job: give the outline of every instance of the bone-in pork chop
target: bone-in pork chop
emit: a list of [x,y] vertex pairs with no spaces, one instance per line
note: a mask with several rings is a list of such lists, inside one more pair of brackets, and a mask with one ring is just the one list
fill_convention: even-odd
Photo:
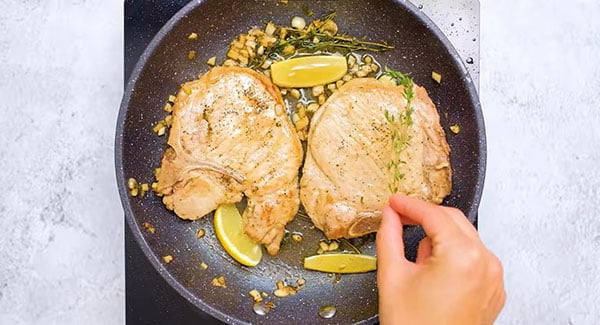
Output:
[[240,202],[244,194],[249,201],[242,215],[245,233],[257,242],[266,245],[268,252],[273,255],[277,253],[287,223],[292,220],[299,207],[298,174],[302,159],[302,149],[300,141],[288,116],[279,90],[268,78],[250,69],[231,67],[216,67],[197,80],[184,84],[178,94],[173,109],[172,125],[161,168],[157,176],[158,181],[157,192],[163,195],[163,201],[167,208],[174,211],[180,218],[194,220],[205,216],[222,204]]
[[[343,237],[350,238],[377,231],[381,218],[381,210],[387,202],[392,190],[439,204],[451,192],[451,171],[449,159],[449,150],[436,108],[424,88],[413,85],[412,115],[406,111],[407,103],[403,87],[371,78],[362,78],[350,81],[333,94],[315,114],[310,125],[307,153],[301,181],[301,201],[315,225],[331,239]],[[391,116],[405,116],[410,115],[411,122],[405,125],[405,142],[398,157],[394,158]],[[399,180],[395,187],[390,186],[395,176]]]

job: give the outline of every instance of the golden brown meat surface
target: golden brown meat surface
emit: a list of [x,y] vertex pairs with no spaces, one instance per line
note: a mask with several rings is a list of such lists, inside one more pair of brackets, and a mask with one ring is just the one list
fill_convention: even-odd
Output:
[[[315,225],[325,233],[328,238],[356,237],[377,231],[381,218],[381,211],[391,194],[390,183],[393,178],[389,165],[392,160],[392,128],[385,116],[387,111],[395,116],[406,111],[407,102],[403,94],[404,87],[371,78],[362,78],[350,81],[333,94],[315,114],[311,122],[306,156],[301,183],[301,201]],[[400,156],[402,162],[398,164],[397,173],[402,176],[398,186],[398,192],[439,204],[451,192],[451,171],[449,159],[449,150],[436,108],[424,88],[414,85],[412,124],[407,127],[408,141]]]
[[267,78],[250,69],[231,67],[216,67],[197,80],[184,84],[178,94],[173,109],[172,125],[168,141],[168,147],[163,157],[160,171],[157,176],[158,181],[157,192],[163,195],[163,201],[167,208],[174,211],[180,218],[194,220],[205,216],[222,204],[239,202],[245,194],[249,203],[243,213],[244,231],[257,242],[266,245],[269,254],[277,254],[286,224],[294,218],[299,206],[298,173],[302,158],[302,147],[292,124],[287,115],[283,100],[277,87]]

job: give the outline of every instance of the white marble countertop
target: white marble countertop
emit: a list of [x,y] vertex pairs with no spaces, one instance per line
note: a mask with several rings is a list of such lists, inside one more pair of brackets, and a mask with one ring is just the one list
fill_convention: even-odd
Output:
[[[57,1],[26,0],[17,2],[1,1],[0,22],[0,126],[0,175],[4,185],[0,202],[0,324],[116,324],[124,322],[124,285],[123,216],[115,183],[113,159],[113,136],[123,85],[122,2],[93,0]],[[481,5],[481,96],[488,132],[488,171],[480,215],[480,234],[486,244],[503,260],[509,298],[497,324],[600,324],[600,186],[600,130],[600,19],[600,1],[583,0],[485,1]]]

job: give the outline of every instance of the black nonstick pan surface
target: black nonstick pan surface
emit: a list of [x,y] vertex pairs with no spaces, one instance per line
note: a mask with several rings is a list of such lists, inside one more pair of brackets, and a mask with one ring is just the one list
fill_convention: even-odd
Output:
[[[460,208],[475,224],[485,175],[485,130],[480,106],[474,86],[459,56],[439,29],[413,5],[406,1],[306,1],[292,0],[286,5],[276,0],[254,1],[209,0],[190,2],[161,29],[140,58],[128,82],[121,106],[116,133],[116,172],[119,189],[127,223],[145,255],[167,282],[194,305],[224,322],[237,324],[246,323],[370,324],[377,322],[377,293],[375,273],[336,276],[304,270],[302,266],[303,257],[317,253],[318,241],[324,237],[319,231],[311,228],[311,222],[304,218],[297,218],[286,228],[291,232],[301,232],[304,236],[302,243],[295,243],[287,236],[282,243],[281,253],[274,258],[265,254],[260,264],[253,268],[243,267],[230,258],[220,246],[212,229],[212,214],[194,222],[181,220],[163,206],[161,199],[150,193],[145,198],[129,197],[126,181],[131,177],[145,183],[153,182],[153,169],[159,166],[166,143],[166,137],[158,137],[151,131],[156,122],[164,118],[163,107],[169,94],[176,93],[180,85],[207,71],[206,59],[213,56],[224,57],[230,41],[252,27],[262,27],[268,19],[285,26],[293,16],[304,16],[303,6],[310,8],[317,18],[335,10],[340,31],[359,37],[365,36],[372,40],[385,40],[395,46],[394,50],[374,55],[381,64],[410,74],[416,83],[426,88],[437,107],[452,151],[453,190],[443,204]],[[266,292],[277,307],[263,317],[253,311],[253,302],[247,293],[253,289]],[[294,285],[300,277],[306,281],[303,289],[293,296],[275,298],[272,293],[278,280]],[[414,260],[418,242],[424,235],[419,227],[408,227],[405,232],[406,255]],[[374,234],[349,241],[365,254],[375,254]],[[335,306],[338,313],[331,319],[319,318],[318,311],[322,306]],[[227,288],[211,286],[212,278],[225,276]],[[432,70],[441,73],[444,81],[438,85],[431,78]],[[192,32],[198,33],[200,39],[191,43],[186,37]],[[460,125],[460,134],[454,135],[449,130],[449,125]],[[197,51],[197,58],[191,62],[187,56],[189,50]],[[156,230],[153,235],[142,225],[149,222]],[[173,261],[167,265],[161,258],[166,255],[173,255]],[[198,240],[196,232],[203,228],[207,234]],[[209,265],[205,271],[200,266],[201,261]]]

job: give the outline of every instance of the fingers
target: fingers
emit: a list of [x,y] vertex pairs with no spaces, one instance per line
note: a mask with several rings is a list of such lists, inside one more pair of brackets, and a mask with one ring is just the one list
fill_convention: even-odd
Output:
[[432,248],[432,242],[430,238],[428,237],[424,237],[420,242],[418,246],[418,248],[416,260],[416,264],[424,264],[429,257],[431,256]]
[[389,267],[391,273],[402,271],[393,269],[398,267],[398,262],[408,262],[405,257],[404,252],[403,231],[402,224],[398,215],[393,209],[386,205],[383,210],[382,219],[376,238],[376,242],[378,265],[379,273],[386,274]]
[[386,205],[383,210],[382,219],[379,230],[378,229],[376,241],[378,259],[380,257],[384,259],[397,259],[400,257],[404,258],[404,252],[403,231],[402,224],[398,215],[393,209]]
[[502,264],[498,258],[494,254],[490,252],[491,258],[488,266],[491,280],[497,283],[497,288],[494,294],[493,300],[493,304],[492,309],[498,314],[503,307],[505,303],[506,299],[506,292],[504,286],[504,272]]
[[461,211],[455,208],[443,207],[457,226],[462,230],[464,234],[468,235],[470,237],[479,241],[480,240],[479,235],[477,231],[473,225]]
[[501,287],[494,293],[489,304],[486,309],[487,309],[486,314],[489,316],[484,321],[485,324],[493,324],[499,315],[505,304],[506,300],[506,295],[505,291],[503,287]]
[[404,253],[403,232],[402,224],[399,216],[393,209],[386,205],[383,210],[381,224],[376,236],[377,259],[377,281],[379,300],[380,319],[382,323],[389,320],[391,325],[394,321],[394,312],[397,301],[396,297],[398,293],[403,291],[409,277],[407,273],[414,265],[406,260]]
[[414,198],[402,195],[392,195],[389,201],[390,205],[401,217],[403,222],[413,224],[421,225],[424,229],[428,237],[434,240],[447,235],[456,233],[460,230],[453,220],[450,220],[443,209],[439,206]]
[[471,238],[480,241],[479,236],[475,228],[461,211],[455,208],[446,207],[432,204],[418,199],[402,195],[395,195],[390,198],[390,204],[392,208],[400,214],[403,224],[422,225],[428,235],[434,239],[439,237],[439,231],[441,230],[446,234],[455,234],[459,231]]

